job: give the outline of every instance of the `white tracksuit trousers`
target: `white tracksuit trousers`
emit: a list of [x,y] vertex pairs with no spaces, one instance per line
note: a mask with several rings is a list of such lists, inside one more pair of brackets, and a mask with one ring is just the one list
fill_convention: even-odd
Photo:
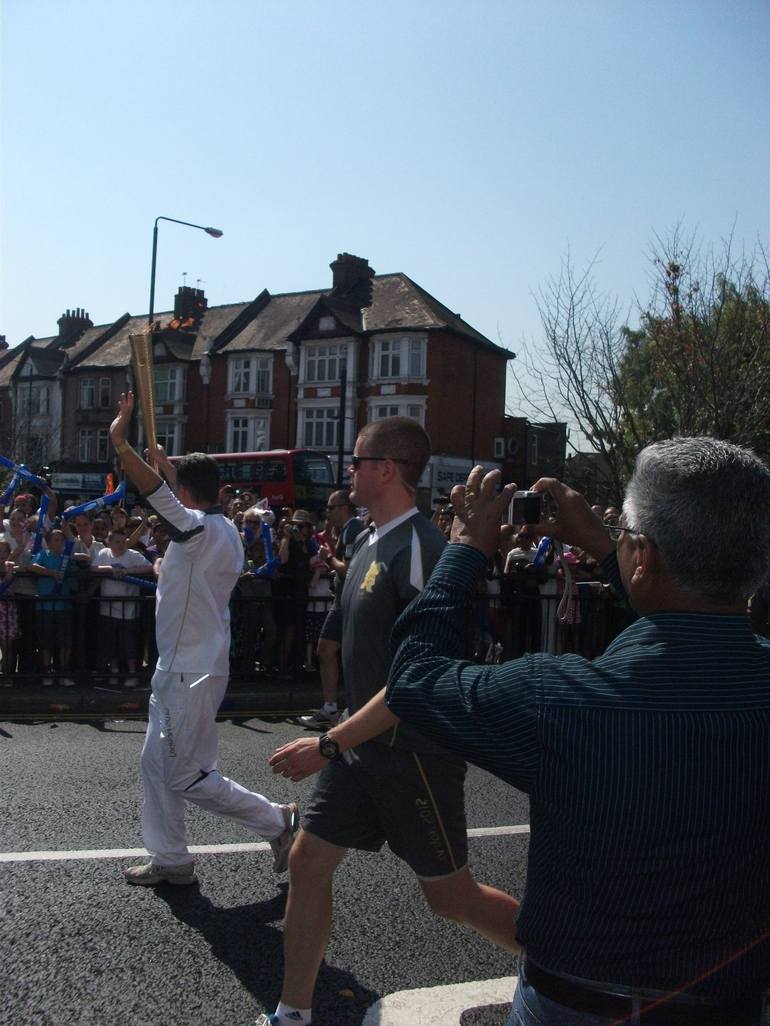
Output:
[[171,867],[192,861],[187,845],[185,822],[185,800],[241,823],[250,830],[268,839],[275,839],[284,829],[284,820],[279,805],[225,777],[218,770],[218,731],[215,716],[227,689],[228,678],[204,674],[174,673],[156,670],[152,680],[148,727],[141,756],[144,793],[142,832],[144,843],[155,863]]

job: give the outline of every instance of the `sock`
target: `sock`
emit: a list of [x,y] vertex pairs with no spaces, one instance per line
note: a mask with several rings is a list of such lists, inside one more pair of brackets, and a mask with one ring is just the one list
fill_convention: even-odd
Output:
[[286,1004],[280,1000],[275,1013],[278,1016],[281,1026],[311,1026],[311,1009],[300,1009]]
[[337,704],[335,703],[324,702],[323,708],[323,712],[324,712],[330,715],[337,713]]

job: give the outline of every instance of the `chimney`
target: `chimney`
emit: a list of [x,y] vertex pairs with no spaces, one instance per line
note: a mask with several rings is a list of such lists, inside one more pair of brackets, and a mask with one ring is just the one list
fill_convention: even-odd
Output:
[[9,346],[6,340],[6,335],[0,335],[0,351],[8,350]]
[[207,307],[207,302],[204,290],[183,285],[179,287],[174,302],[174,318],[183,321],[191,317],[198,323]]
[[88,313],[83,308],[77,308],[71,312],[68,308],[57,321],[59,329],[59,344],[63,349],[73,345],[93,324]]
[[333,283],[332,296],[335,300],[345,302],[357,308],[371,305],[372,299],[372,293],[371,280],[375,273],[374,269],[370,267],[367,259],[359,257],[346,253],[338,254],[337,259],[330,264],[333,274]]

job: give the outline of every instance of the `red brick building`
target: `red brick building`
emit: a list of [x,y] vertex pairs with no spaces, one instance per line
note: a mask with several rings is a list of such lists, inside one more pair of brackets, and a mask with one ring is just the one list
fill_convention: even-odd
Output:
[[[172,454],[193,451],[225,452],[302,447],[337,455],[342,428],[344,454],[350,455],[358,429],[369,420],[397,414],[416,418],[431,435],[434,455],[422,483],[434,495],[445,493],[477,462],[503,467],[509,479],[520,443],[511,441],[527,422],[505,417],[506,366],[514,354],[486,338],[403,273],[376,275],[365,259],[341,253],[331,265],[332,279],[327,289],[272,295],[265,289],[251,302],[209,307],[203,291],[184,286],[178,290],[173,311],[157,315],[161,326],[154,334],[155,390],[158,441]],[[104,474],[112,467],[107,430],[119,392],[131,383],[129,334],[143,330],[146,319],[125,314],[109,325],[94,326],[82,310],[61,317],[59,335],[39,340],[32,338],[0,355],[0,408],[7,411],[2,423],[4,451],[31,464],[48,463],[77,491],[77,476]]]

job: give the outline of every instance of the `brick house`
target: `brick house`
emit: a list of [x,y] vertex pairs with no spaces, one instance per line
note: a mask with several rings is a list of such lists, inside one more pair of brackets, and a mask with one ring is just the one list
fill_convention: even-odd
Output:
[[[377,275],[365,259],[342,253],[331,263],[332,281],[327,289],[272,295],[265,289],[251,302],[209,307],[203,290],[180,286],[172,311],[159,314],[153,340],[157,436],[170,455],[190,451],[220,452],[302,447],[328,453],[335,460],[339,451],[340,412],[344,409],[342,451],[349,457],[358,429],[369,420],[397,414],[415,417],[431,435],[434,454],[423,478],[423,500],[447,492],[476,462],[502,467],[507,480],[513,475],[512,419],[505,416],[506,366],[514,354],[486,338],[403,273]],[[48,462],[77,491],[78,475],[106,474],[111,468],[108,429],[118,393],[131,384],[129,334],[143,330],[147,318],[125,314],[109,325],[94,326],[80,309],[60,318],[58,337],[29,340],[0,355],[0,429],[14,426],[3,438],[3,450],[29,463]],[[46,415],[47,449],[25,445]],[[32,397],[25,407],[25,388]]]

